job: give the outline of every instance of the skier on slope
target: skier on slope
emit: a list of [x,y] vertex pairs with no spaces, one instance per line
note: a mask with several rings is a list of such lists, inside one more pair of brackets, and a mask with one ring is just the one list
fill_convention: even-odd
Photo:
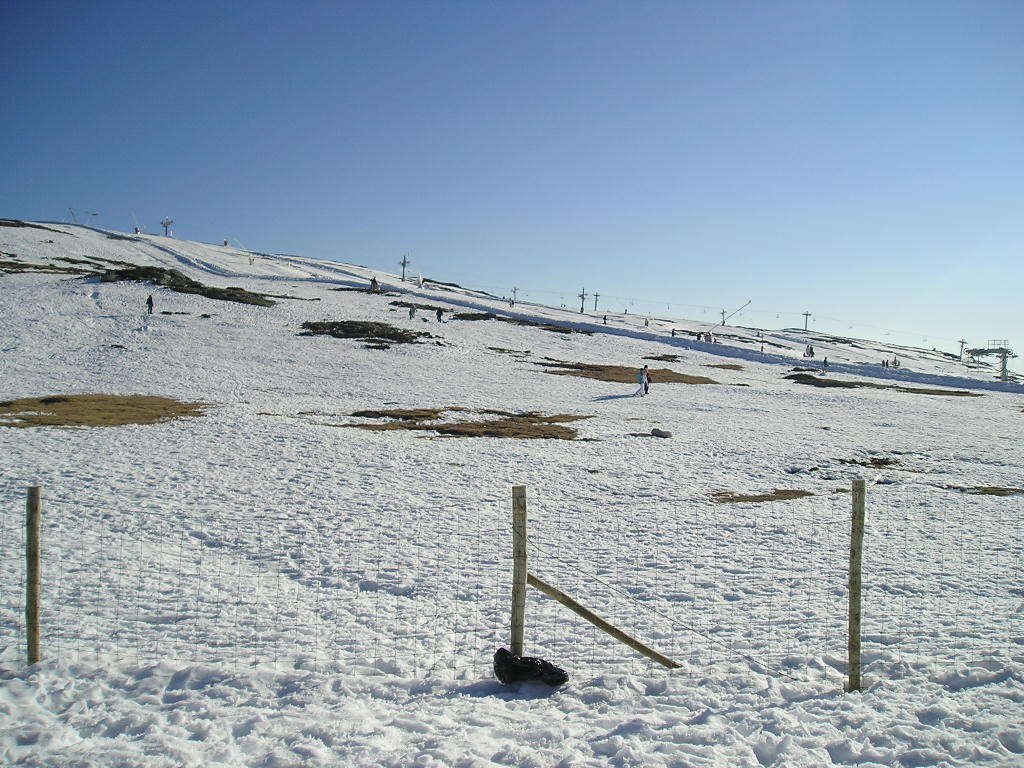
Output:
[[436,311],[436,318],[438,323],[442,322],[442,318],[443,312],[441,308],[437,308]]
[[152,315],[154,308],[154,300],[152,294],[147,297],[146,303],[148,314]]

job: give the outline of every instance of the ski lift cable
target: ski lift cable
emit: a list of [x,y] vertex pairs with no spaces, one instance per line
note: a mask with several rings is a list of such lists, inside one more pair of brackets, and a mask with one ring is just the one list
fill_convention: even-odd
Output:
[[[916,336],[936,341],[953,342],[957,340],[930,334],[925,334],[883,327],[836,317],[817,314],[811,316],[818,322],[825,321],[847,326],[848,330],[863,328],[903,336]],[[693,304],[681,302],[669,302],[663,299],[631,297],[601,292],[601,297],[607,301],[628,302],[631,307],[643,306],[655,307],[666,306],[670,309],[699,309],[706,314],[709,304]],[[799,317],[802,313],[789,310],[750,308],[752,300],[725,317],[727,321],[743,310],[762,315],[776,315],[776,318]],[[524,295],[562,297],[575,292],[545,288],[519,287],[519,292]],[[478,288],[499,293],[505,289],[500,286],[483,284],[482,280],[476,284]],[[468,272],[460,271],[454,275],[458,279],[476,282],[476,276]],[[701,321],[709,326],[720,325],[721,319],[714,322]]]

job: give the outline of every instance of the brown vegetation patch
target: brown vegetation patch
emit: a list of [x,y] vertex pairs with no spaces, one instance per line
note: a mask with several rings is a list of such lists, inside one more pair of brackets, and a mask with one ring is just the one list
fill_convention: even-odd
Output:
[[57,230],[41,225],[14,219],[0,219],[0,227],[27,228],[39,229],[63,235],[70,234],[65,232]]
[[302,323],[303,332],[298,335],[305,336],[324,335],[345,339],[357,339],[366,341],[371,348],[388,348],[388,343],[419,343],[420,338],[434,338],[430,333],[407,330],[386,323],[367,321],[311,321]]
[[878,469],[889,467],[899,463],[898,459],[890,457],[877,457],[873,456],[865,460],[853,459],[837,459],[838,463],[849,465],[855,465]]
[[453,314],[452,318],[456,320],[471,321],[480,321],[493,320],[526,327],[535,327],[547,331],[564,334],[580,333],[586,335],[592,335],[591,331],[565,326],[549,324],[534,321],[503,316],[488,312],[463,312]]
[[60,395],[37,398],[24,398],[0,402],[0,426],[24,428],[42,426],[92,427],[158,423],[175,419],[202,415],[204,404],[183,402],[167,397],[134,395],[123,396],[99,394],[82,394],[78,395]]
[[948,485],[944,487],[949,490],[954,490],[975,495],[986,495],[1002,497],[1016,495],[1024,495],[1024,488],[993,486],[964,486]]
[[152,266],[137,266],[133,266],[108,269],[99,274],[100,282],[140,281],[167,288],[173,291],[186,294],[201,295],[208,298],[267,307],[275,306],[275,302],[263,294],[253,293],[239,287],[218,288],[205,285],[188,277],[178,270]]
[[383,419],[387,418],[418,422],[439,419],[445,408],[422,408],[420,409],[398,409],[362,410],[351,413],[352,417],[375,419]]
[[860,380],[841,380],[811,375],[807,373],[793,373],[785,377],[786,379],[813,386],[824,388],[843,388],[847,389],[864,388],[899,391],[904,393],[943,396],[972,397],[981,397],[982,394],[963,390],[957,390],[909,387],[894,385],[887,385]]
[[518,350],[495,347],[487,347],[488,350],[503,354],[504,354],[520,357],[530,356],[531,352],[530,350]]
[[680,356],[676,354],[659,354],[661,355],[646,356],[642,359],[664,362],[671,362],[675,363],[680,361]]
[[743,370],[743,366],[739,364],[727,363],[720,364],[708,364],[704,365],[704,367],[728,370],[739,371]]
[[348,292],[365,293],[385,297],[396,296],[400,294],[379,289],[375,291],[368,287],[342,286],[329,289],[329,290],[339,292]]
[[[537,362],[533,364],[547,368],[546,373],[593,379],[617,383],[636,383],[638,367],[577,363],[557,361],[555,362]],[[684,374],[668,369],[649,369],[651,384],[677,383],[690,384],[719,384],[714,380],[706,377]]]
[[309,297],[311,298],[288,295],[268,294],[263,294],[269,298],[273,298],[285,300],[294,300],[312,302],[322,301],[321,297]]
[[[56,256],[53,260],[74,264],[87,266],[93,269],[102,266],[101,262],[87,257],[79,259],[77,258],[61,256]],[[51,243],[54,241],[46,241]]]
[[73,267],[69,267],[50,264],[42,264],[24,261],[12,254],[0,253],[0,272],[7,273],[28,273],[33,272],[57,274],[67,274],[76,275],[91,274],[90,270]]
[[452,311],[450,307],[445,307],[423,303],[410,302],[402,300],[397,300],[389,302],[390,305],[408,309],[413,308],[433,313],[439,310],[446,312]]
[[721,491],[711,494],[713,500],[718,503],[724,504],[789,500],[815,495],[808,491],[793,489],[775,489],[769,493],[746,495],[725,491]]
[[[368,410],[354,412],[351,416],[378,419],[389,419],[383,423],[337,425],[373,431],[431,431],[447,437],[488,437],[526,439],[551,439],[574,440],[579,435],[575,429],[562,425],[592,417],[583,415],[561,414],[544,415],[532,412],[518,413],[484,409],[474,411],[459,407],[449,408]],[[482,421],[470,421],[438,422],[442,415],[449,412],[460,413],[474,413],[499,417]]]

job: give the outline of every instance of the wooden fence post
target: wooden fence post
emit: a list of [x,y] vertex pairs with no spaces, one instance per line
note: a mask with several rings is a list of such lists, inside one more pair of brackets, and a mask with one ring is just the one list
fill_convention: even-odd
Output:
[[861,620],[862,562],[866,499],[866,486],[864,478],[855,478],[852,487],[852,513],[849,570],[848,656],[848,675],[847,692],[861,691]]
[[510,649],[513,654],[522,657],[524,650],[524,632],[527,577],[527,531],[526,490],[525,486],[512,486],[513,514],[512,524],[513,538],[513,571],[512,594],[511,637]]
[[27,652],[27,662],[29,666],[36,664],[40,659],[40,547],[40,535],[42,506],[41,501],[41,488],[37,486],[28,487],[26,510],[26,600],[25,605]]

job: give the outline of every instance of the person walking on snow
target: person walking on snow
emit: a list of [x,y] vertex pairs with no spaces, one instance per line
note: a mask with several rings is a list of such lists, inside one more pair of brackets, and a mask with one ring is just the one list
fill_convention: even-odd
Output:
[[441,308],[437,308],[436,313],[436,318],[438,323],[442,322],[442,316],[443,312]]
[[146,303],[148,314],[152,315],[154,308],[154,300],[152,294],[147,297]]
[[638,389],[634,396],[645,396],[649,390],[649,375],[648,366],[644,365],[642,369],[639,370],[637,375]]

